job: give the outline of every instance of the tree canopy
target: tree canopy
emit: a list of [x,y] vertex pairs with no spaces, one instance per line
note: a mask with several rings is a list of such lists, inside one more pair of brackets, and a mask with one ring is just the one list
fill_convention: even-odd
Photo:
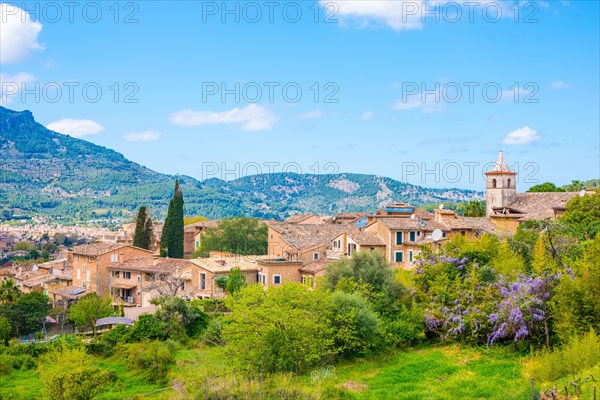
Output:
[[265,224],[254,218],[234,218],[220,221],[216,227],[207,229],[202,235],[200,248],[197,250],[196,255],[206,257],[210,251],[221,251],[244,255],[261,255],[267,253],[267,241],[268,229]]
[[180,188],[179,180],[176,180],[174,193],[169,205],[166,218],[164,223],[160,246],[160,252],[162,257],[177,258],[183,258],[184,250],[184,212],[183,208],[184,204],[183,195]]

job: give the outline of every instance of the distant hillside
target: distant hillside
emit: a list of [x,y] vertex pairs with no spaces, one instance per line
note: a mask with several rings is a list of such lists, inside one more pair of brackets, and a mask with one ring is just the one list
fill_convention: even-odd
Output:
[[[154,215],[162,217],[172,193],[175,177],[156,172],[128,160],[120,153],[85,141],[51,131],[35,121],[30,111],[17,112],[0,106],[0,207],[14,214],[37,214],[67,221],[112,217],[129,217],[141,203],[150,206]],[[393,201],[402,201],[416,205],[444,202],[458,202],[482,197],[480,192],[456,189],[429,189],[373,175],[351,174],[320,175],[280,173],[250,176],[231,181],[212,179],[200,182],[190,177],[181,177],[187,215],[201,215],[211,218],[246,215],[264,218],[283,218],[291,214],[302,212],[328,213],[371,210]]]

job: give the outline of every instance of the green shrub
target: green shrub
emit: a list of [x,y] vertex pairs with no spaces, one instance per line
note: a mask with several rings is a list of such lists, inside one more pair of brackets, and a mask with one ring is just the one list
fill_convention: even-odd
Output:
[[550,382],[567,376],[574,377],[580,372],[586,369],[600,364],[600,339],[593,329],[590,332],[582,336],[574,338],[560,350],[539,352],[534,354],[525,362],[524,373],[528,378],[532,378],[545,382]]
[[341,356],[350,357],[364,355],[374,350],[380,341],[381,337],[381,323],[378,317],[372,310],[369,302],[357,293],[346,293],[339,291],[335,291],[331,296],[329,307],[330,307],[330,319],[333,329],[334,341],[334,345]]
[[168,371],[175,361],[174,354],[177,348],[177,343],[171,340],[165,342],[151,341],[146,341],[124,345],[122,347],[128,365],[132,368],[140,372],[150,383],[165,383]]
[[210,318],[207,326],[204,332],[203,339],[211,345],[219,345],[223,343],[222,333],[223,327],[226,322],[225,318],[221,316],[217,316]]

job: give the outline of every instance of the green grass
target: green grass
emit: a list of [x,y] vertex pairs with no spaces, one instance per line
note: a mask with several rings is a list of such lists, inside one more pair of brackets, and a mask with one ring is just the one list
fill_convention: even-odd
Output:
[[[284,385],[297,387],[308,393],[321,394],[324,399],[388,400],[466,399],[505,400],[530,398],[529,382],[522,373],[523,359],[508,349],[500,348],[474,348],[457,346],[425,345],[394,354],[344,362],[337,364],[335,378],[328,378],[320,384],[312,382],[310,374],[294,377]],[[106,390],[96,398],[102,400],[132,398],[161,389],[161,386],[149,384],[143,377],[128,369],[124,361],[118,355],[107,359],[98,359],[97,365],[115,376],[113,382],[107,382]],[[15,371],[8,377],[0,377],[0,399],[34,399],[39,397],[42,387],[35,370],[27,371]],[[181,349],[176,352],[176,361],[198,363],[198,371],[212,362],[223,363],[218,349],[209,347],[200,349]],[[174,392],[164,391],[143,399],[169,398]],[[551,384],[558,387],[568,385],[568,378]],[[599,375],[600,366],[584,372]],[[176,365],[172,371],[177,372],[180,367]],[[551,389],[549,382],[544,389]]]
[[[96,365],[102,369],[111,372],[115,379],[106,383],[104,390],[96,399],[101,400],[112,400],[130,398],[155,391],[163,387],[150,384],[141,376],[130,370],[124,362],[117,357],[113,357],[106,359],[102,359],[98,358]],[[0,400],[10,399],[11,400],[23,400],[42,399],[41,393],[43,386],[36,371],[34,370],[22,371],[14,371],[8,376],[0,377]],[[147,396],[143,399],[158,399],[161,393],[157,393],[156,396]]]
[[458,346],[435,346],[412,349],[392,355],[368,360],[360,360],[337,367],[337,383],[329,382],[322,383],[322,393],[326,386],[335,386],[339,388],[352,387],[362,387],[363,391],[349,390],[349,398],[378,400],[427,399],[441,400],[446,399],[494,399],[503,400],[527,398],[529,391],[528,381],[521,375],[521,363],[515,355],[501,349],[484,349],[462,348]]

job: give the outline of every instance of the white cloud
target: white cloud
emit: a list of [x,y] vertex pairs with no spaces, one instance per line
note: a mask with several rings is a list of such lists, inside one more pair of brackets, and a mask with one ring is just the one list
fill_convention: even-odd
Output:
[[403,98],[393,103],[392,108],[399,110],[404,110],[419,109],[425,113],[440,112],[444,110],[444,103],[443,99],[444,97],[441,89],[431,91],[413,94],[407,94],[403,96]]
[[[515,89],[511,89],[503,90],[500,95],[499,103],[508,103],[512,102],[517,103],[523,103],[524,101],[531,102],[536,100],[535,92],[531,90],[526,89],[519,86]],[[485,94],[485,96],[490,96],[489,100],[488,101],[492,102],[496,100],[492,97],[494,95],[494,91],[490,89],[489,94]]]
[[174,113],[170,116],[170,120],[173,124],[183,126],[197,126],[211,124],[240,124],[239,129],[247,131],[253,131],[268,130],[272,128],[277,119],[268,109],[253,103],[243,108],[234,108],[227,111],[219,112],[184,110]]
[[[526,7],[532,2],[523,0],[518,3],[519,10],[515,10],[515,0],[480,0],[476,1],[460,0],[342,0],[338,1],[326,0],[318,0],[328,22],[337,22],[344,27],[352,24],[360,28],[375,25],[383,25],[397,31],[421,29],[426,22],[452,24],[462,20],[472,22],[472,18],[478,20],[496,22],[502,18],[516,19],[515,15],[520,16],[520,9]],[[534,0],[540,7],[547,8],[549,4],[541,0]],[[530,15],[525,9],[524,15]],[[531,14],[531,19],[536,19]]]
[[159,132],[151,131],[144,131],[142,132],[131,132],[124,135],[124,139],[127,141],[132,142],[157,141],[161,134]]
[[16,96],[21,89],[22,85],[31,82],[36,78],[32,74],[26,73],[19,73],[14,75],[8,74],[0,73],[0,104],[7,104],[11,102],[11,97]]
[[88,135],[94,135],[104,130],[104,127],[98,123],[92,120],[63,119],[46,125],[48,129],[67,135],[78,138]]
[[365,111],[361,116],[361,121],[362,119],[364,121],[369,120],[374,116],[374,112],[372,111]]
[[28,55],[31,50],[38,50],[43,48],[37,41],[40,32],[42,28],[41,23],[31,20],[30,15],[25,11],[18,7],[4,3],[0,3],[0,17],[2,22],[0,25],[0,64],[5,64],[18,62],[24,59]]
[[[333,3],[329,0],[320,0],[320,4],[324,7],[324,11],[329,18],[339,20],[341,24],[347,24],[348,21],[356,22],[359,26],[366,26],[373,22],[381,23],[395,30],[421,29],[422,24],[419,12],[414,12],[421,9],[421,2],[415,1],[365,0],[347,1],[339,1]],[[332,3],[336,8],[332,9]]]
[[299,118],[304,119],[309,119],[320,118],[324,116],[324,113],[319,110],[312,110],[314,111],[309,111],[301,114],[297,117]]
[[551,87],[553,89],[559,90],[564,89],[568,89],[572,88],[572,85],[566,82],[562,81],[554,81],[556,82],[552,82]]
[[502,143],[506,145],[527,145],[542,140],[539,132],[533,130],[527,126],[516,130],[511,132],[504,138]]

